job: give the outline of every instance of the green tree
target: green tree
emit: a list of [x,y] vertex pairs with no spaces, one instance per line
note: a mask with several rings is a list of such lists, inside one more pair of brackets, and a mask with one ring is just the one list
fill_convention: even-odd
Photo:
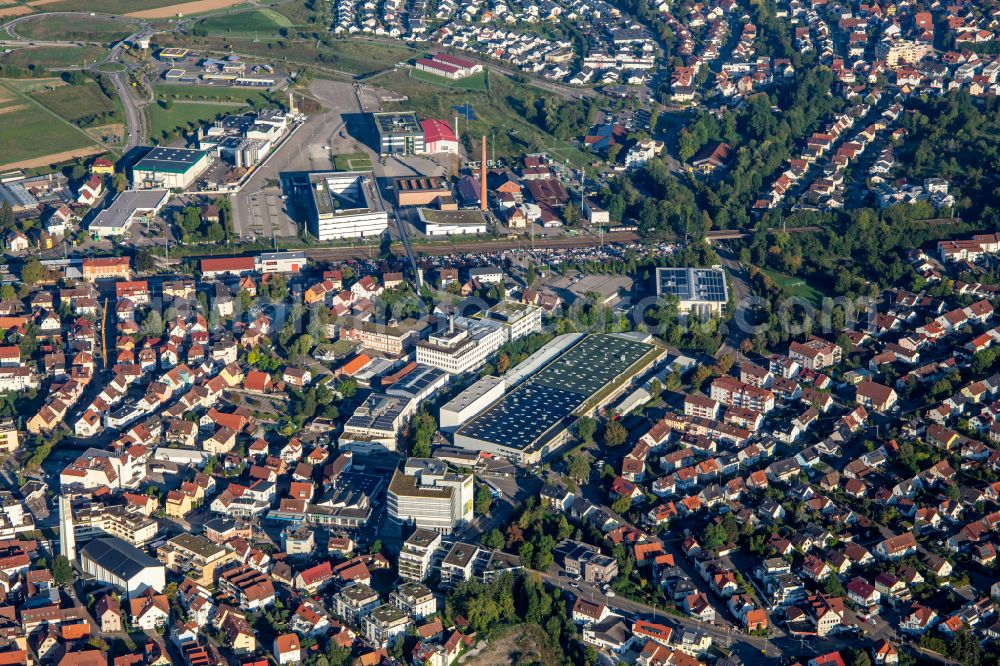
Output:
[[338,383],[337,390],[344,398],[349,399],[355,395],[357,388],[357,381],[353,378],[347,378]]
[[147,273],[153,271],[156,266],[155,260],[151,252],[147,249],[143,248],[136,253],[135,260],[135,264],[137,272]]
[[476,488],[474,502],[474,507],[475,513],[482,515],[488,514],[492,505],[492,496],[488,488],[485,484],[481,484]]
[[653,400],[658,400],[662,394],[663,390],[663,387],[658,378],[654,378],[650,383],[649,391],[650,395]]
[[499,529],[495,528],[483,535],[481,541],[484,547],[497,550],[502,549],[505,545],[505,539]]
[[72,583],[74,576],[72,565],[68,559],[64,555],[59,555],[53,558],[52,567],[52,573],[55,583],[61,587],[64,587]]
[[591,461],[589,456],[584,453],[577,453],[571,457],[568,466],[569,476],[580,483],[584,483],[590,478],[591,470]]
[[0,228],[7,230],[13,229],[15,227],[16,219],[15,215],[9,202],[5,200],[0,207]]
[[423,458],[429,457],[431,453],[431,445],[433,437],[437,430],[437,423],[433,416],[426,410],[422,410],[414,416],[410,427],[413,435],[413,441],[410,454],[414,457]]
[[29,286],[33,286],[41,280],[44,274],[44,269],[37,257],[30,257],[23,266],[21,276],[23,282]]
[[625,444],[628,436],[627,432],[623,425],[616,419],[609,422],[604,432],[604,443],[610,447],[617,447]]
[[627,496],[620,496],[612,503],[611,507],[614,512],[621,515],[628,511],[631,507],[631,499]]
[[575,435],[581,440],[588,443],[592,441],[596,432],[597,425],[594,419],[585,416],[579,418],[575,424]]

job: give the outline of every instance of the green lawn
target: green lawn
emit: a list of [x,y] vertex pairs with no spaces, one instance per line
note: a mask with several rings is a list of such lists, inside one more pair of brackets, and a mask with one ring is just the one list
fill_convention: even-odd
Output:
[[29,100],[20,96],[6,88],[0,87],[0,93],[5,101],[0,101],[0,145],[4,146],[0,154],[0,163],[9,164],[87,147],[95,143],[70,126],[57,120]]
[[486,72],[481,72],[465,78],[457,80],[453,80],[420,70],[412,69],[410,73],[411,78],[441,86],[460,90],[479,91],[485,91],[487,87],[486,80]]
[[83,85],[69,85],[60,87],[50,91],[34,93],[33,98],[49,109],[70,121],[75,121],[86,117],[115,111],[117,107],[113,101],[105,95],[96,83],[88,83]]
[[364,153],[353,153],[349,154],[334,155],[334,164],[337,171],[359,171],[371,170],[373,166],[370,157]]
[[269,105],[267,94],[259,89],[213,85],[179,84],[159,84],[153,86],[155,95],[158,100],[166,99],[196,101],[214,101],[238,104],[248,104]]
[[171,132],[178,127],[188,129],[206,122],[210,122],[223,115],[243,110],[245,105],[237,104],[229,104],[186,102],[175,102],[169,110],[158,104],[153,104],[147,108],[152,138],[158,140],[163,138],[163,132]]
[[279,29],[292,27],[292,23],[288,18],[270,9],[254,9],[256,10],[238,12],[224,15],[210,17],[197,22],[196,27],[205,30],[210,34],[257,35],[263,37],[276,34]]
[[67,46],[63,47],[41,47],[17,49],[0,57],[0,64],[41,69],[61,68],[75,66],[100,60],[106,53],[106,49],[96,46]]
[[[109,43],[121,40],[134,32],[138,25],[133,21],[88,16],[47,14],[19,24],[16,29],[18,34],[29,39],[61,41],[90,41],[104,43]],[[65,11],[55,4],[45,6],[46,12]]]
[[789,292],[791,296],[805,300],[816,306],[821,305],[825,294],[800,278],[781,273],[770,269],[763,269],[765,273],[781,287]]

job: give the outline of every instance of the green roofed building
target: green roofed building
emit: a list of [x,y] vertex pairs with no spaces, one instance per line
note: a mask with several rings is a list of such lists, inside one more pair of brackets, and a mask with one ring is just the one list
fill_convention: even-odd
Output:
[[154,147],[132,167],[132,181],[135,188],[185,189],[205,171],[210,163],[209,154],[205,151],[181,148]]

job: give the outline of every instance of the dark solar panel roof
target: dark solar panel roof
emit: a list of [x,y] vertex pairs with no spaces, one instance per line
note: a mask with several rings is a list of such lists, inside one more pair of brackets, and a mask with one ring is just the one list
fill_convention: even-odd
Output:
[[586,398],[582,394],[532,383],[528,383],[512,393],[475,419],[461,431],[463,435],[522,449],[529,445],[560,420],[568,416]]
[[728,298],[726,289],[725,276],[724,272],[718,269],[666,268],[657,268],[658,293],[673,295],[683,301],[694,301],[725,302]]
[[568,417],[590,397],[629,368],[652,349],[652,345],[611,335],[589,335],[556,358],[526,382],[512,391],[460,429],[460,433],[464,436],[519,449],[526,449],[562,420]]

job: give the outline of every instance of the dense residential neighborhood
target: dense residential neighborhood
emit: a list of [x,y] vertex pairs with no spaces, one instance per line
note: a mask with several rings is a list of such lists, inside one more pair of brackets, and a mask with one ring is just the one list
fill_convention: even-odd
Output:
[[996,2],[912,3],[762,1],[400,0],[141,1],[9,0],[0,14],[0,526],[0,664],[37,666],[669,666],[994,666],[1000,663],[1000,152],[1000,6]]

